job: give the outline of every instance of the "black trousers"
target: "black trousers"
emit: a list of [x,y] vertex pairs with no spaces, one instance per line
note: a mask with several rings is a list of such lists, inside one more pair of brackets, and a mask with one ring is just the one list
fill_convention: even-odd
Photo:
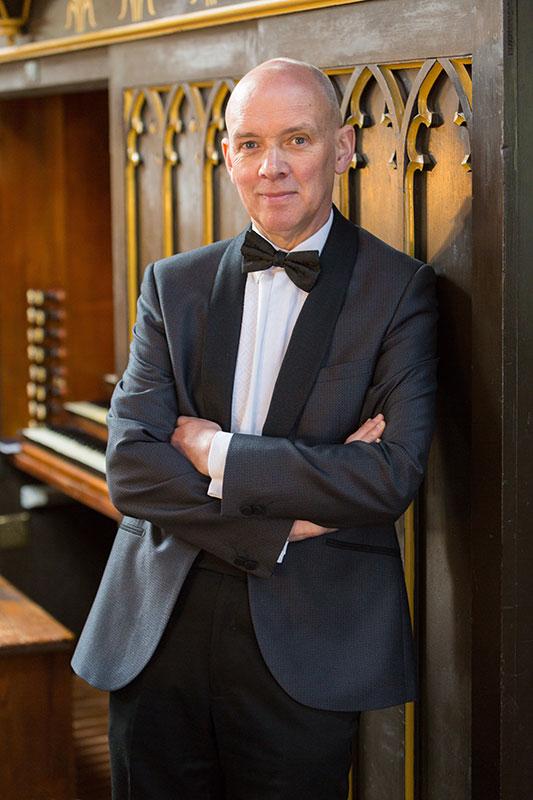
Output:
[[347,800],[352,739],[358,722],[358,713],[322,711],[299,704],[287,695],[273,678],[261,657],[251,622],[245,576],[226,574],[194,566],[184,585],[164,635],[151,661],[132,683],[110,695],[110,743],[114,800],[316,800]]

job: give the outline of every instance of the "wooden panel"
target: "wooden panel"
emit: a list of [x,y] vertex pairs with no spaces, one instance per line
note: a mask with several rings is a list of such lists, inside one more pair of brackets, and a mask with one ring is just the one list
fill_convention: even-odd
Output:
[[100,399],[108,396],[102,380],[103,374],[114,370],[111,241],[111,216],[109,186],[109,130],[106,92],[67,95],[63,98],[65,201],[64,227],[65,249],[65,277],[67,320],[67,359],[69,396],[73,399]]
[[0,657],[0,689],[3,700],[0,709],[0,720],[4,742],[9,744],[8,750],[9,758],[3,758],[0,763],[0,782],[3,800],[71,800],[73,795],[73,775],[71,749],[70,673],[69,664],[70,656],[63,653],[45,653],[29,657],[24,655]]
[[471,180],[468,131],[461,114],[469,115],[469,106],[461,107],[456,90],[449,76],[442,71],[435,81],[428,97],[428,106],[433,116],[431,127],[420,130],[418,137],[419,151],[426,155],[426,169],[417,172],[415,191],[415,248],[418,256],[433,264],[438,274],[440,317],[439,329],[440,381],[438,424],[422,502],[423,540],[421,544],[422,576],[420,591],[421,665],[422,684],[421,723],[421,796],[446,800],[450,797],[465,798],[469,797],[470,729],[470,621],[471,603],[469,535],[470,525],[469,481],[471,462],[469,419],[471,414],[470,377],[471,357]]
[[527,733],[533,730],[533,682],[530,677],[533,660],[533,544],[531,516],[531,499],[533,495],[533,427],[533,270],[530,263],[533,250],[533,194],[531,190],[531,165],[533,161],[533,81],[531,77],[531,3],[507,7],[505,55],[507,72],[505,98],[509,128],[516,121],[516,150],[509,152],[506,146],[501,151],[505,160],[507,203],[506,215],[505,314],[504,354],[506,398],[507,406],[503,415],[505,448],[504,459],[503,504],[504,536],[501,609],[502,627],[501,691],[502,763],[501,796],[525,800],[530,796],[533,783],[533,738]]
[[165,255],[188,250],[200,246],[204,239],[204,230],[202,209],[203,197],[202,172],[203,131],[205,126],[205,95],[208,89],[187,84],[178,84],[174,89],[167,119],[165,159],[167,182],[164,188],[164,199]]
[[73,773],[71,719],[71,674],[69,664],[73,636],[68,631],[4,580],[0,578],[0,720],[3,740],[8,746],[9,757],[0,759],[0,782],[3,800],[71,800],[73,795]]
[[55,650],[70,650],[73,636],[66,628],[55,620],[45,611],[27,598],[0,575],[0,657],[18,653],[41,652]]
[[206,221],[204,237],[206,242],[222,240],[235,235],[242,230],[249,221],[249,217],[242,205],[225,167],[221,145],[221,141],[226,133],[224,116],[227,103],[235,82],[226,80],[215,83],[207,105],[207,122],[205,142],[204,187],[204,217]]
[[0,244],[3,254],[3,268],[0,274],[0,411],[2,432],[12,434],[26,424],[28,416],[25,388],[27,380],[25,293],[28,288],[65,288],[68,383],[72,399],[94,399],[105,396],[102,374],[113,370],[113,319],[109,184],[107,96],[104,92],[3,101],[0,105],[0,208],[3,224],[0,229]]
[[125,156],[126,170],[126,219],[128,266],[128,331],[132,327],[135,317],[136,292],[131,287],[139,287],[144,269],[148,263],[162,257],[164,251],[163,208],[163,156],[165,132],[165,108],[168,91],[164,88],[152,88],[127,91],[124,96],[124,133],[126,144]]
[[77,677],[73,675],[73,730],[76,785],[76,799],[81,800],[108,800],[111,791],[109,750],[107,730],[108,726],[108,693],[93,688]]
[[[373,66],[353,71],[343,88],[344,102],[347,117],[356,129],[356,151],[347,181],[348,202],[352,219],[365,228],[394,246],[401,247],[403,242],[402,212],[403,208],[401,188],[403,181],[402,169],[398,169],[396,150],[401,120],[401,108],[395,108],[385,76],[389,77],[391,83],[400,92],[401,84],[396,84],[397,77],[386,68]],[[409,75],[418,71],[414,68],[405,72]]]
[[0,353],[2,367],[0,375],[1,430],[11,435],[28,420],[25,386],[27,379],[25,292],[29,286],[48,287],[65,284],[66,276],[63,229],[65,197],[64,193],[62,104],[59,97],[34,99],[5,101],[0,105],[0,215],[3,223],[0,227],[0,246],[3,256],[3,267],[0,271]]

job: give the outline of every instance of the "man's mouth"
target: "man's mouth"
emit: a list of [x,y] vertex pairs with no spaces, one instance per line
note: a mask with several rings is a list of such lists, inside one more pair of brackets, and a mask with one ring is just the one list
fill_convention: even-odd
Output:
[[296,191],[286,191],[288,192],[265,193],[261,193],[260,196],[268,200],[274,201],[281,200],[285,199],[296,194]]

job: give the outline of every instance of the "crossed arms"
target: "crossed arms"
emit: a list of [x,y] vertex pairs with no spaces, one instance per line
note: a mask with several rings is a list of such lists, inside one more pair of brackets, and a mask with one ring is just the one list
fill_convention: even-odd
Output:
[[[201,474],[208,476],[209,472],[208,464],[210,447],[216,432],[221,430],[220,426],[216,423],[196,417],[179,416],[176,427],[171,438],[171,444],[188,459]],[[348,444],[353,441],[360,441],[368,443],[380,443],[386,423],[382,414],[378,414],[373,418],[367,419],[358,429],[347,437],[344,444]],[[304,520],[295,520],[291,528],[288,541],[297,541],[321,535],[336,530]]]
[[[229,448],[224,477],[224,496],[221,502],[206,495],[209,481],[171,441],[181,409],[177,407],[175,380],[152,267],[145,272],[129,365],[114,393],[109,420],[108,479],[112,502],[125,514],[150,521],[176,537],[225,559],[240,549],[257,556],[262,566],[257,574],[269,575],[295,520],[309,520],[325,529],[389,523],[400,516],[414,495],[423,477],[433,428],[436,381],[435,334],[436,312],[433,270],[423,265],[413,274],[400,299],[383,339],[372,382],[364,401],[361,419],[372,418],[381,411],[388,423],[381,442],[353,440],[348,443],[310,445],[298,440],[234,434]],[[262,509],[261,516],[244,516],[243,509],[251,505]]]

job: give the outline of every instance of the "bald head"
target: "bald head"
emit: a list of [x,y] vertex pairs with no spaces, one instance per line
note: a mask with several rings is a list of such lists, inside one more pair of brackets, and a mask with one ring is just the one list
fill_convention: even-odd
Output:
[[226,108],[226,126],[229,131],[241,105],[251,99],[255,93],[263,91],[265,85],[279,85],[279,91],[283,92],[289,84],[298,84],[308,89],[310,101],[320,108],[322,118],[324,125],[335,129],[342,125],[342,121],[339,104],[335,91],[331,82],[318,68],[308,63],[286,58],[275,58],[264,62],[246,73],[236,86],[231,95]]

